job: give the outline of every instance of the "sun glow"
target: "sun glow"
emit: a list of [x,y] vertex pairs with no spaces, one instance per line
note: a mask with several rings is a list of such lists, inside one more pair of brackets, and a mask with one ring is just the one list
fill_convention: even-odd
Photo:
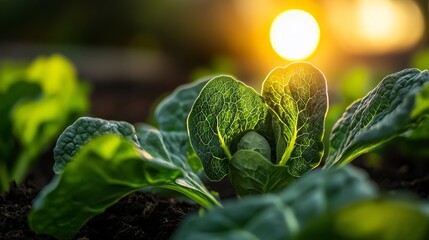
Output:
[[298,60],[306,58],[312,54],[318,46],[320,34],[319,26],[313,16],[306,12],[301,10],[289,10],[280,14],[274,21],[271,26],[270,35],[271,44],[275,51],[282,57],[289,60]]
[[425,28],[425,23],[424,16],[416,1],[369,0],[357,0],[353,1],[347,0],[331,0],[326,9],[327,22],[329,26],[333,31],[333,36],[338,42],[341,47],[347,51],[359,54],[373,54],[373,55],[404,51],[417,45],[423,39]]

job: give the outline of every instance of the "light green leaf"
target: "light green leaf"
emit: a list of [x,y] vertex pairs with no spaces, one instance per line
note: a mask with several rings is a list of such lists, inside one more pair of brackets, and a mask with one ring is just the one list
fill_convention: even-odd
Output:
[[277,166],[271,163],[271,162],[258,152],[250,150],[238,150],[233,156],[230,162],[229,168],[230,172],[230,180],[236,191],[239,195],[255,194],[259,194],[273,192],[277,192],[283,189],[292,182],[294,181],[294,178],[288,174],[285,166]]
[[366,175],[355,169],[348,167],[326,171],[316,170],[302,177],[285,189],[277,194],[272,194],[244,197],[239,200],[227,202],[223,208],[217,207],[209,210],[203,215],[192,215],[184,220],[174,235],[172,239],[268,239],[272,240],[283,239],[292,239],[306,226],[316,219],[336,211],[353,203],[366,199],[375,197],[376,192]]
[[87,97],[88,91],[87,86],[79,83],[73,65],[63,56],[55,54],[49,57],[40,57],[33,61],[25,71],[24,77],[26,81],[40,84],[44,94],[36,101],[29,101],[14,109],[11,114],[14,124],[14,133],[25,147],[30,147],[37,143],[47,144],[52,138],[57,137],[61,130],[69,123],[70,119],[74,118],[87,111],[88,105],[88,101]]
[[74,156],[81,148],[84,145],[93,139],[94,137],[110,133],[118,135],[130,140],[136,144],[136,146],[140,146],[133,126],[127,122],[119,121],[109,121],[97,118],[85,117],[81,117],[68,127],[64,131],[57,140],[57,144],[54,151],[55,164],[53,168],[55,173],[61,173]]
[[222,179],[228,172],[228,163],[236,149],[236,145],[242,134],[249,130],[260,131],[266,128],[267,110],[260,95],[251,88],[229,76],[220,76],[214,78],[207,83],[194,103],[188,118],[188,128],[191,145],[203,164],[205,173],[210,180],[216,181]]
[[91,218],[100,213],[123,197],[132,192],[147,186],[177,185],[173,182],[179,177],[183,175],[181,170],[172,164],[160,159],[153,157],[145,151],[137,149],[133,143],[114,135],[105,135],[95,138],[81,149],[67,166],[61,175],[56,175],[55,179],[42,191],[35,201],[29,217],[29,223],[32,229],[37,233],[49,234],[58,238],[70,238]]
[[278,165],[286,166],[290,174],[294,176],[299,176],[315,167],[319,164],[323,154],[323,144],[322,140],[324,131],[324,123],[327,110],[327,100],[326,80],[322,73],[315,67],[308,63],[293,63],[284,68],[276,68],[268,75],[263,85],[262,95],[273,116],[273,128],[277,144],[276,148]]
[[[9,128],[8,138],[15,143],[14,151],[6,156],[2,154],[1,159],[9,158],[8,175],[18,183],[24,180],[27,172],[40,156],[67,125],[74,120],[88,109],[88,86],[83,84],[79,83],[76,72],[73,66],[67,59],[60,55],[55,54],[49,57],[39,57],[27,67],[12,64],[8,64],[0,66],[0,92],[9,91],[11,86],[17,83],[22,82],[39,86],[40,90],[40,94],[33,98],[24,100],[19,98],[7,96],[8,100],[1,100],[1,102],[10,102],[7,104],[12,104],[8,112],[3,114],[11,124],[7,126],[2,126]],[[17,101],[12,103],[9,101]]]
[[330,140],[330,152],[325,167],[330,167],[336,164],[343,165],[351,161],[361,154],[367,152],[385,142],[405,132],[416,128],[427,116],[429,110],[427,88],[429,80],[428,72],[415,69],[406,69],[388,76],[381,81],[380,84],[363,98],[353,103],[346,111],[341,118],[335,125],[332,130]]

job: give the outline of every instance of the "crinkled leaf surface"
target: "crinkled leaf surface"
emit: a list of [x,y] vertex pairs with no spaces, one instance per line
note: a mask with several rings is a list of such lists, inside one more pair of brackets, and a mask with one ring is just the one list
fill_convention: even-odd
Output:
[[330,142],[330,152],[326,162],[326,168],[336,164],[342,165],[353,160],[357,156],[368,151],[381,144],[397,136],[418,126],[427,116],[429,108],[429,98],[427,93],[429,78],[427,71],[420,71],[416,69],[406,69],[388,76],[381,81],[380,84],[363,98],[353,103],[346,111],[341,118],[334,126],[331,133]]
[[316,170],[304,176],[278,194],[244,197],[239,200],[226,203],[223,208],[213,208],[201,216],[194,215],[185,219],[172,239],[268,239],[272,240],[281,239],[291,239],[305,226],[318,217],[323,216],[357,201],[373,197],[376,193],[375,189],[363,173],[350,167],[339,168],[326,171]]
[[119,121],[110,121],[97,118],[85,117],[81,117],[68,127],[64,131],[60,136],[57,141],[56,147],[54,149],[54,157],[55,159],[54,172],[58,174],[63,171],[65,166],[70,162],[75,154],[80,150],[82,146],[89,142],[94,137],[110,133],[118,135],[135,142],[136,146],[140,146],[133,126],[127,122]]
[[220,76],[214,78],[207,83],[194,103],[188,118],[188,128],[191,145],[203,164],[205,173],[209,179],[214,181],[222,179],[228,172],[228,165],[240,136],[249,130],[256,130],[265,129],[265,122],[267,118],[267,110],[260,95],[251,88],[229,76]]
[[277,192],[283,189],[295,179],[291,175],[287,174],[287,170],[285,166],[277,166],[271,163],[271,161],[258,152],[250,150],[238,150],[233,156],[230,162],[229,168],[230,174],[229,178],[232,184],[239,195],[254,194],[259,194],[273,192]]
[[279,165],[286,166],[290,174],[294,176],[299,176],[317,166],[320,162],[323,152],[323,144],[322,140],[324,131],[324,123],[327,110],[327,99],[326,80],[322,73],[317,68],[310,64],[301,62],[290,64],[284,68],[276,68],[268,75],[263,85],[262,95],[273,116],[273,126],[277,147],[277,160]]
[[35,201],[29,217],[29,223],[34,232],[46,234],[60,238],[67,238],[72,236],[91,218],[100,213],[126,195],[146,186],[158,186],[174,184],[175,179],[183,175],[182,171],[174,165],[161,159],[152,156],[147,152],[137,149],[133,143],[118,136],[109,134],[95,138],[82,148],[64,170],[61,175],[56,175],[55,179],[42,191]]

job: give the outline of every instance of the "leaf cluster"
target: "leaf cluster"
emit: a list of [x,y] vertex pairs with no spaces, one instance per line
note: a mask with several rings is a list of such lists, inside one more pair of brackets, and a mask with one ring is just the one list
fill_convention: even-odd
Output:
[[195,101],[188,118],[188,128],[191,145],[202,162],[207,177],[211,180],[218,181],[228,174],[232,183],[239,194],[264,193],[281,190],[294,179],[317,166],[320,162],[323,154],[323,146],[324,122],[327,110],[327,101],[326,80],[320,70],[308,63],[293,63],[284,68],[276,68],[268,75],[263,84],[261,96],[251,88],[229,76],[222,76],[216,77],[209,81]]
[[155,115],[160,129],[144,124],[138,124],[134,126],[129,123],[121,121],[109,121],[96,118],[84,117],[80,118],[66,129],[61,135],[54,150],[55,163],[54,170],[57,175],[35,200],[32,211],[29,216],[29,223],[34,232],[47,234],[60,238],[72,237],[89,219],[99,214],[128,194],[146,187],[166,189],[180,193],[204,207],[208,208],[220,204],[217,200],[206,188],[200,180],[201,165],[192,158],[193,152],[189,146],[189,142],[186,130],[186,117],[196,96],[207,81],[201,81],[181,87],[158,105]]
[[[182,194],[209,210],[203,215],[190,217],[177,232],[176,239],[261,239],[268,235],[272,239],[312,239],[316,230],[324,239],[353,239],[354,234],[362,239],[401,239],[409,235],[413,240],[428,238],[428,206],[413,200],[397,200],[379,194],[363,173],[349,167],[339,168],[360,155],[398,136],[420,129],[428,122],[429,104],[429,77],[427,71],[408,69],[389,75],[364,97],[351,104],[332,129],[329,152],[324,169],[306,173],[320,164],[323,154],[323,139],[328,101],[325,76],[310,63],[292,63],[286,67],[274,69],[264,81],[261,94],[231,76],[219,76],[180,87],[158,105],[155,112],[158,128],[145,124],[137,124],[86,117],[79,119],[65,130],[58,139],[54,154],[56,162],[54,166],[55,178],[41,193],[35,201],[29,220],[31,228],[37,232],[63,238],[73,236],[83,224],[129,193],[145,188],[168,189]],[[261,196],[243,197],[240,201],[228,203],[223,207],[199,178],[204,173],[211,180],[217,181],[228,175],[238,194],[271,193]],[[368,216],[372,219],[370,227],[361,219]],[[400,214],[399,221],[394,220],[393,213]],[[295,178],[305,175],[294,183]]]

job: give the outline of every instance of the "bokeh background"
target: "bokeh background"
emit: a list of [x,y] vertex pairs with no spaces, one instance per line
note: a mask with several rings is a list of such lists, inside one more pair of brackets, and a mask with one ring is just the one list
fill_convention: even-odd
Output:
[[289,9],[302,9],[314,16],[320,28],[320,41],[314,53],[303,60],[311,62],[320,68],[325,74],[329,84],[331,104],[346,104],[363,95],[387,74],[409,67],[429,68],[428,1],[416,0],[333,0],[313,1],[309,0],[289,1],[267,0],[170,0],[144,1],[140,0],[118,1],[44,0],[0,0],[0,61],[31,61],[38,56],[59,53],[68,58],[75,66],[80,78],[91,84],[90,115],[101,118],[139,122],[148,120],[151,107],[158,99],[179,85],[209,74],[230,74],[258,89],[268,72],[275,67],[287,65],[290,61],[282,58],[273,49],[270,42],[270,26],[279,14]]

